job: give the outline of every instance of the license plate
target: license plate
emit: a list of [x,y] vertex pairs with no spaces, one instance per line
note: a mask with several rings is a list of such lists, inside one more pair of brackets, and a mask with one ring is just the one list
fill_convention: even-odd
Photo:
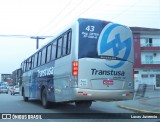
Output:
[[103,84],[108,85],[113,85],[114,81],[112,80],[103,80]]

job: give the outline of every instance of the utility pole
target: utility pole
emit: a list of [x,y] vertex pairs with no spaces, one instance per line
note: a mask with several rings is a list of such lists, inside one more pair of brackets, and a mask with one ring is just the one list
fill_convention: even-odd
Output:
[[39,47],[39,39],[46,39],[43,37],[34,36],[30,38],[32,39],[36,39],[36,49],[40,48]]

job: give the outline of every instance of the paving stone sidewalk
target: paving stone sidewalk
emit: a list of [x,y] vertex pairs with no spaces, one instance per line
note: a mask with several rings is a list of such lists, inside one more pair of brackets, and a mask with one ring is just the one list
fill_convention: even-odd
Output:
[[133,100],[123,101],[118,102],[118,104],[117,105],[122,108],[128,109],[139,113],[149,113],[160,114],[160,90],[156,90],[154,91],[148,91],[146,92],[144,97],[139,97],[135,96]]

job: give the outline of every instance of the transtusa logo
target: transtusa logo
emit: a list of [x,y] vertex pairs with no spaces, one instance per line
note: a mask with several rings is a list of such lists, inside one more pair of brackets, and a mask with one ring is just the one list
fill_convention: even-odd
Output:
[[98,55],[101,56],[108,56],[115,57],[121,59],[118,63],[113,65],[112,63],[110,64],[106,64],[108,67],[113,68],[117,68],[123,65],[125,62],[121,60],[127,60],[129,57],[131,51],[132,45],[132,33],[129,28],[126,27],[118,24],[117,24],[110,23],[105,26],[100,35],[98,42],[97,51],[98,49]]

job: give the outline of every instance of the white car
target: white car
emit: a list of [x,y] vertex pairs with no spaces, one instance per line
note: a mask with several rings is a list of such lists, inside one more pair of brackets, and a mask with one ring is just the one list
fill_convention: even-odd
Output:
[[4,93],[8,94],[8,90],[7,86],[0,86],[0,93]]
[[11,89],[10,93],[11,91],[11,95],[19,94],[19,86],[15,86]]

